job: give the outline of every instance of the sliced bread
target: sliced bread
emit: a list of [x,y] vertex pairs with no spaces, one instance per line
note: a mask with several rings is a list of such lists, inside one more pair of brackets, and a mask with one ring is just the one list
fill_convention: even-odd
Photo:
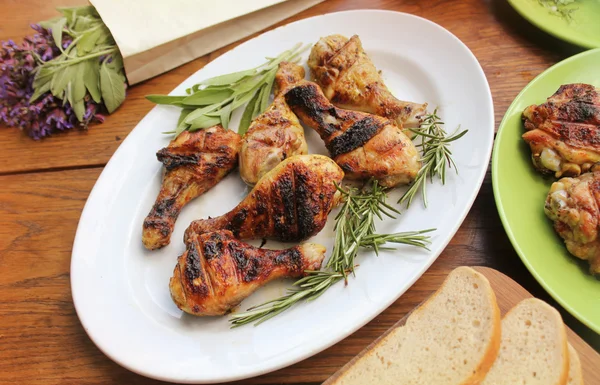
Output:
[[569,371],[569,357],[566,331],[561,316],[554,308],[542,301],[534,298],[530,298],[522,301],[507,313],[502,320],[502,336],[500,350],[497,359],[481,385],[507,385],[522,384],[531,385],[535,384],[544,385],[566,385]]
[[567,385],[584,385],[582,369],[578,353],[571,344],[568,344],[569,358],[569,369],[568,380]]
[[500,341],[500,314],[495,295],[488,281],[483,275],[468,267],[459,267],[449,274],[440,289],[410,315],[403,326],[399,326],[393,329],[366,349],[357,357],[324,383],[328,385],[364,385],[368,384],[387,385],[447,385],[465,385],[478,384],[492,365],[498,353]]

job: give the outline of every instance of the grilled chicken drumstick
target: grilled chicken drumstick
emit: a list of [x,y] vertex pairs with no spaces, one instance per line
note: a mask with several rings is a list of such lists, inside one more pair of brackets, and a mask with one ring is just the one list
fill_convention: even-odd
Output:
[[255,118],[243,138],[240,153],[240,175],[245,182],[250,185],[256,184],[261,177],[282,161],[288,157],[307,153],[307,147],[303,128],[297,118],[285,102],[284,92],[296,82],[303,79],[305,74],[303,67],[290,64],[286,62],[281,62],[275,77],[275,99],[269,108],[263,113]]
[[552,184],[551,188],[545,203],[545,213],[554,223],[555,230],[564,240],[568,251],[573,255],[583,260],[587,260],[590,265],[590,273],[595,274],[600,274],[600,172],[590,172],[575,178],[565,177]]
[[287,92],[285,96],[288,104],[303,122],[317,131],[323,140],[333,159],[344,171],[347,178],[359,180],[373,178],[377,179],[384,187],[392,187],[399,184],[405,184],[414,180],[421,166],[417,150],[412,142],[402,131],[398,126],[389,119],[367,113],[345,110],[334,107],[324,95],[316,83],[301,81]]
[[548,98],[545,104],[528,106],[523,112],[524,127],[527,131],[522,137],[531,147],[533,164],[540,172],[553,174],[558,178],[565,176],[577,176],[590,170],[595,163],[600,162],[600,89],[586,84],[567,84],[560,87],[555,94]]
[[324,257],[325,249],[322,245],[306,243],[284,250],[275,250],[259,249],[235,239],[230,231],[223,230],[203,234],[196,237],[187,245],[187,249],[179,258],[169,285],[172,298],[181,310],[197,316],[213,316],[225,314],[260,287],[272,280],[285,277],[293,278],[305,276],[305,270],[319,270]]
[[163,163],[165,170],[161,188],[155,203],[150,212],[143,222],[143,228],[142,241],[145,247],[151,250],[159,248],[168,244],[177,218],[182,208],[191,200],[209,190],[228,174],[237,164],[237,159],[241,140],[240,135],[219,125],[191,133],[187,131],[183,132],[157,153],[157,159]]
[[244,200],[229,212],[219,217],[193,221],[185,232],[185,242],[190,243],[196,235],[223,229],[232,231],[235,237],[243,239],[269,238],[289,242],[303,240],[317,233],[324,227],[329,213],[340,197],[335,184],[341,184],[344,173],[329,157],[318,155],[298,155],[289,158],[278,165],[262,178]]
[[421,104],[399,100],[394,97],[385,85],[379,72],[363,49],[360,39],[355,35],[349,39],[341,35],[331,35],[320,39],[312,49],[308,62],[312,77],[322,88],[326,97],[336,106],[343,108],[371,113],[385,117],[397,122],[402,127],[418,127],[427,108],[427,104]]

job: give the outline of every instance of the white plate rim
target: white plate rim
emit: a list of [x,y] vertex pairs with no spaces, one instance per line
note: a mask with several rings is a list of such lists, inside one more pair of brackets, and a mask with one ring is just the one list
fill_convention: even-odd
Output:
[[[102,184],[113,169],[118,167],[116,160],[129,142],[133,140],[133,133],[158,106],[152,109],[135,127],[115,152],[98,178],[87,200],[81,215],[73,245],[71,265],[71,287],[73,300],[76,312],[84,329],[90,338],[99,349],[112,360],[127,369],[141,375],[158,380],[182,383],[216,383],[239,380],[264,374],[283,368],[305,359],[337,343],[365,325],[396,301],[406,290],[412,286],[435,261],[451,240],[466,217],[478,194],[486,174],[492,151],[493,141],[487,142],[484,152],[487,165],[479,170],[476,181],[476,187],[472,191],[460,215],[450,233],[442,244],[441,250],[429,259],[406,285],[406,289],[399,292],[381,305],[379,310],[328,342],[320,345],[318,349],[313,349],[287,360],[240,375],[224,376],[217,378],[180,378],[166,377],[145,369],[136,367],[114,355],[107,348],[104,341],[95,338],[94,332],[86,326],[87,315],[81,311],[79,292],[77,288],[79,277],[73,273],[78,271],[78,260],[75,256],[81,254],[86,246],[77,234],[93,219],[91,202],[95,200],[98,190],[97,186]],[[478,69],[478,74],[484,81],[487,88],[487,97],[485,101],[490,112],[488,122],[482,123],[479,128],[485,128],[492,131],[492,139],[495,125],[494,108],[491,92],[485,73],[476,57],[464,43],[448,30],[430,20],[411,14],[386,10],[358,9],[331,13],[315,16],[297,21],[265,32],[259,36],[275,33],[279,30],[291,24],[300,23],[330,15],[336,15],[360,13],[385,14],[394,14],[404,17],[416,18],[452,38],[462,47]],[[234,51],[250,43],[254,39],[250,39],[234,48],[223,55]],[[202,71],[215,61],[213,60],[190,77]]]

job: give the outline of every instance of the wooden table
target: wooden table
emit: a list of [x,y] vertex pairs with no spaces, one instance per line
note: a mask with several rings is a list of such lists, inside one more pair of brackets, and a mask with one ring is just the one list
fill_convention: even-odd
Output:
[[[153,105],[144,99],[145,94],[166,93],[207,63],[233,47],[236,43],[205,56],[163,75],[132,87],[123,106],[102,125],[94,126],[87,132],[76,131],[35,142],[14,128],[0,128],[0,340],[0,384],[151,384],[158,383],[127,371],[104,356],[86,335],[76,315],[71,298],[69,272],[71,249],[78,221],[87,197],[102,169],[121,142]],[[511,101],[530,80],[549,66],[580,50],[538,31],[511,9],[505,1],[451,0],[394,1],[374,0],[329,0],[282,23],[325,13],[351,9],[376,8],[407,12],[427,18],[447,28],[469,46],[481,63],[490,83],[494,100],[497,125]],[[560,308],[531,276],[514,251],[501,225],[493,198],[489,174],[470,213],[450,244],[428,271],[407,293],[365,327],[334,346],[304,361],[268,375],[240,382],[246,384],[272,383],[319,384],[415,306],[454,268],[461,265],[483,265],[495,268],[510,276],[535,295]],[[1,0],[0,14],[4,15],[0,28],[0,40],[18,40],[31,33],[28,24],[56,16],[54,6],[80,4],[84,0]],[[599,337],[561,309],[565,322],[598,350],[600,346]]]

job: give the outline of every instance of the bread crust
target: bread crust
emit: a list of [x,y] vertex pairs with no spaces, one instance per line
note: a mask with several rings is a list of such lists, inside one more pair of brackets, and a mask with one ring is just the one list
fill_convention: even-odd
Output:
[[417,307],[410,312],[382,335],[368,346],[350,361],[323,383],[322,385],[337,385],[342,375],[352,368],[357,361],[364,357],[375,354],[375,349],[387,340],[391,333],[403,327],[411,316],[425,310],[439,294],[443,291],[452,275],[461,272],[472,275],[482,280],[487,283],[488,294],[493,304],[493,320],[492,324],[493,330],[490,342],[481,360],[473,374],[457,385],[476,385],[480,384],[492,366],[499,352],[501,339],[501,314],[497,303],[495,294],[486,277],[482,274],[468,267],[463,266],[457,268],[450,273],[439,288]]

